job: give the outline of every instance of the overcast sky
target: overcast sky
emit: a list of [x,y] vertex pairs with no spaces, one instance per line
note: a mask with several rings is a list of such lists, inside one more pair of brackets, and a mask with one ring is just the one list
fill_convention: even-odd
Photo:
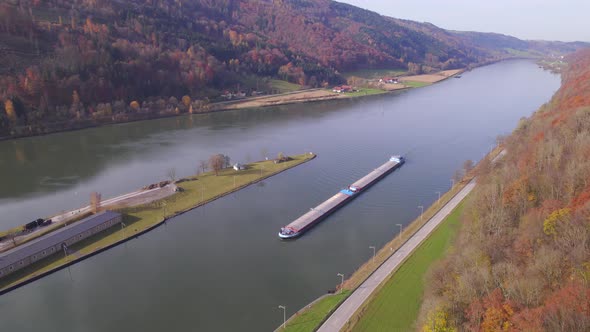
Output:
[[423,22],[430,22],[442,28],[453,30],[488,32],[494,32],[511,35],[523,39],[536,39],[570,41],[590,41],[590,0],[443,0],[336,0],[377,12],[383,15]]

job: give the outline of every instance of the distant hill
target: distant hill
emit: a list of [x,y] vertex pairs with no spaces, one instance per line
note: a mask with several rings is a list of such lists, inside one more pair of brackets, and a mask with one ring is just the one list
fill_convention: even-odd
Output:
[[[535,44],[504,36],[506,41],[498,46],[499,35],[449,32],[432,25],[390,18],[349,5],[327,0],[62,0],[5,0],[0,5],[0,96],[0,137],[38,134],[57,130],[204,110],[208,102],[220,97],[224,90],[249,92],[253,90],[269,91],[271,79],[281,79],[312,88],[345,82],[339,72],[369,68],[394,68],[416,73],[475,66],[515,56],[536,55],[553,49],[554,44]],[[562,43],[555,50],[567,52],[583,45]],[[518,52],[506,51],[507,47]]]
[[575,52],[579,49],[586,47],[590,47],[590,43],[582,42],[571,42],[549,41],[531,40],[525,41],[514,37],[501,34],[493,33],[467,32],[453,31],[452,33],[474,47],[489,50],[503,56],[525,56],[540,57],[550,55],[563,55]]

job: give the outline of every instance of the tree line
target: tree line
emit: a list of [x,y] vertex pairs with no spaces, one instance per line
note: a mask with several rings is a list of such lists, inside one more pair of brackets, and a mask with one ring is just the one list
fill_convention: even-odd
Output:
[[586,331],[590,329],[590,65],[590,49],[573,54],[568,60],[569,68],[563,75],[563,84],[551,101],[542,107],[530,118],[523,118],[512,135],[504,140],[505,156],[493,166],[488,159],[475,169],[478,175],[478,185],[467,202],[462,217],[462,227],[451,252],[429,272],[426,291],[418,325],[425,331],[467,330],[472,331]]

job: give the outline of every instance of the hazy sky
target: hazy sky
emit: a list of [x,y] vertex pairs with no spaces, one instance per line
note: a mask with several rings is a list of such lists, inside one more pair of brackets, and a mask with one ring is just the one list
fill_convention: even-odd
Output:
[[578,40],[590,42],[590,0],[442,0],[336,0],[374,11],[384,15],[399,18],[432,23],[442,28],[453,30],[492,32],[507,34],[523,39],[536,39],[570,41]]

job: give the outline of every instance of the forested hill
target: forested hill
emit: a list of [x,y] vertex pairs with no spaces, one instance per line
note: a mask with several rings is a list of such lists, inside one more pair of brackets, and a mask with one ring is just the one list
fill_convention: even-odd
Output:
[[463,215],[463,225],[452,253],[431,271],[419,325],[426,331],[448,331],[452,328],[471,331],[590,331],[590,50],[582,50],[570,56],[568,70],[563,73],[562,86],[552,99],[529,119],[522,119],[514,133],[504,142],[507,153],[500,163],[493,166],[485,160],[480,166],[478,185],[468,202]]
[[36,134],[64,128],[122,121],[132,118],[198,111],[212,98],[218,97],[225,90],[238,91],[267,90],[264,78],[277,78],[312,87],[344,82],[339,72],[362,68],[397,68],[415,73],[472,66],[516,55],[479,41],[470,34],[470,38],[429,25],[394,19],[348,5],[326,0],[3,0],[0,7],[0,136]]

